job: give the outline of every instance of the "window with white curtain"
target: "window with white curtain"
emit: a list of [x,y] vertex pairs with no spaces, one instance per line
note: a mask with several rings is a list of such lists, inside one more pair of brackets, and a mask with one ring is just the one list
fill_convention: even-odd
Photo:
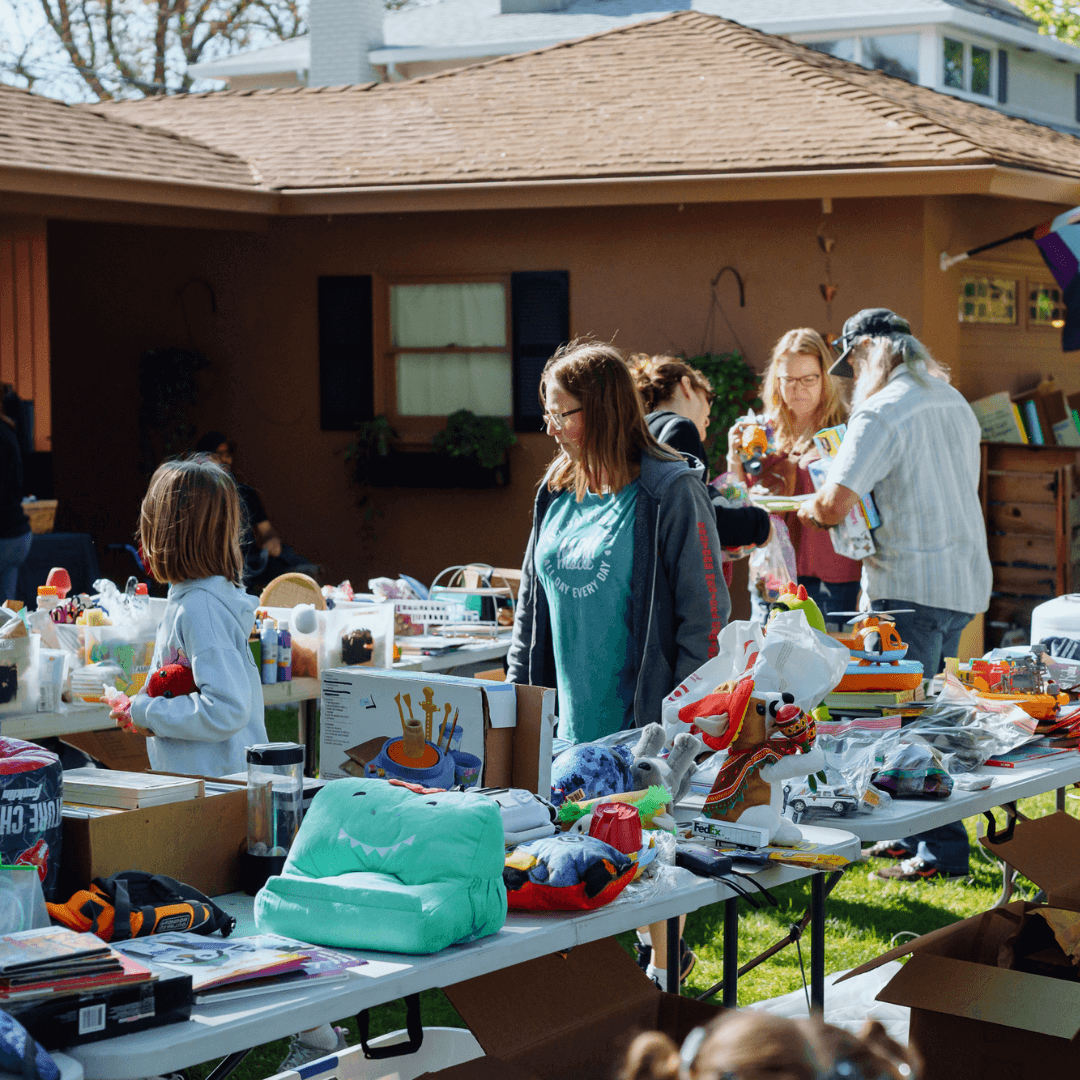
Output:
[[391,347],[396,363],[396,409],[398,416],[445,416],[459,409],[469,409],[477,415],[510,416],[513,412],[512,365],[508,334],[508,289],[502,281],[419,284],[394,284],[390,286]]

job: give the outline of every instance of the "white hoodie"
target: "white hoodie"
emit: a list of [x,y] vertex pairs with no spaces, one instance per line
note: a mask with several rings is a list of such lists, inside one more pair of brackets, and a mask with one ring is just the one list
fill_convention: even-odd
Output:
[[248,643],[258,600],[221,576],[170,585],[167,607],[156,637],[152,671],[175,662],[191,667],[196,691],[172,698],[152,697],[141,691],[132,701],[130,715],[136,724],[153,732],[146,745],[153,769],[217,777],[246,770],[245,747],[267,741],[260,676]]

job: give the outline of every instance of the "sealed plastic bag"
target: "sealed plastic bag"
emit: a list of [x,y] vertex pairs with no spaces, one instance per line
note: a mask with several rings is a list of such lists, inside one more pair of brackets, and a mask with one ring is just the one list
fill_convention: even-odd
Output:
[[749,591],[767,604],[776,599],[788,583],[794,581],[797,575],[795,553],[786,524],[777,515],[770,515],[772,533],[768,542],[751,553],[749,559]]
[[37,867],[31,864],[10,865],[0,865],[0,934],[8,934],[26,930],[43,928],[51,925]]

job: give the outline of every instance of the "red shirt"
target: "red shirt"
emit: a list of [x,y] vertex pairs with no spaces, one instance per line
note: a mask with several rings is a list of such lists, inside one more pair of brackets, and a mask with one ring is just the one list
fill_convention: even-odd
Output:
[[[796,554],[797,576],[814,577],[829,583],[841,583],[860,580],[862,563],[835,553],[828,529],[803,528],[795,512],[784,515]],[[775,455],[765,459],[761,482],[778,493],[794,495],[811,494],[815,491],[807,469],[798,467],[785,455]]]

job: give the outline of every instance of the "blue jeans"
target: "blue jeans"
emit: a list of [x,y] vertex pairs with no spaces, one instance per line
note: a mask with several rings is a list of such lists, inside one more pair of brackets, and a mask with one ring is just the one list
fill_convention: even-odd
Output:
[[0,540],[0,598],[0,602],[6,599],[15,599],[18,570],[29,554],[33,534],[28,532],[20,536]]
[[806,587],[809,598],[815,602],[825,618],[827,629],[831,630],[842,629],[845,620],[841,618],[830,618],[830,612],[853,612],[857,610],[860,590],[860,580],[836,583],[827,582],[816,577],[800,576],[797,583]]
[[[931,678],[942,670],[944,658],[956,655],[962,630],[970,621],[973,615],[902,600],[884,599],[872,601],[874,610],[905,608],[915,609],[912,613],[895,615],[895,621],[901,639],[908,644],[907,658],[922,663],[925,677]],[[967,834],[962,822],[954,822],[926,832],[904,838],[900,843],[930,865],[936,864],[943,873],[965,875],[969,872],[969,844]]]

